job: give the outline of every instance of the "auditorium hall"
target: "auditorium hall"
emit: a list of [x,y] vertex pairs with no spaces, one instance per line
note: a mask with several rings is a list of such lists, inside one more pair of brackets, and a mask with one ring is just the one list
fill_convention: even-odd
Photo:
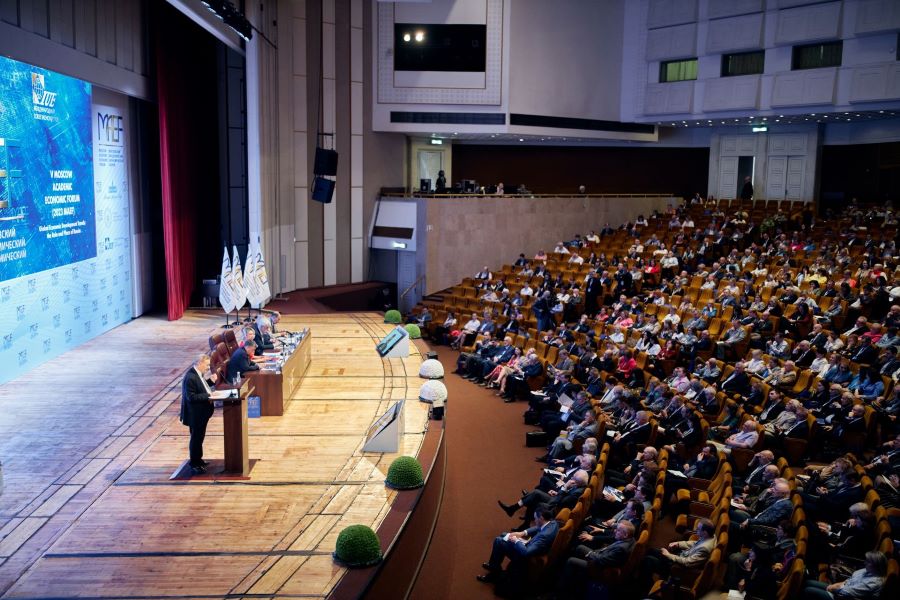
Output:
[[383,600],[892,600],[900,595],[900,11],[898,0],[2,0],[0,18],[0,598],[123,600],[262,599]]

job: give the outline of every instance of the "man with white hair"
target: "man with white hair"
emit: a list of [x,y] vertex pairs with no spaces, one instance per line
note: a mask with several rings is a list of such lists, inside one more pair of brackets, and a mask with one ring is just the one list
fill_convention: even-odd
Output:
[[180,415],[180,421],[189,428],[190,433],[189,450],[189,463],[193,474],[201,474],[206,473],[207,462],[203,460],[203,451],[202,446],[205,436],[207,424],[214,411],[214,407],[210,399],[212,391],[211,386],[215,383],[216,375],[209,373],[210,359],[207,354],[199,354],[184,376],[182,384],[182,397]]

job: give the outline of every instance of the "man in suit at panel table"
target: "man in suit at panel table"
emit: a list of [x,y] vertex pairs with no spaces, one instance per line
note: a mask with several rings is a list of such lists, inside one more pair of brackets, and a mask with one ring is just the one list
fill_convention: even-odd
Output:
[[238,376],[242,377],[248,371],[252,371],[259,370],[259,365],[255,363],[250,359],[257,347],[255,340],[247,340],[242,347],[238,348],[232,355],[228,362],[226,376],[229,382],[234,381]]
[[257,348],[261,352],[268,350],[274,350],[275,346],[271,336],[271,326],[267,317],[259,316],[254,323],[253,327],[255,335],[254,340],[257,344]]
[[509,558],[511,562],[510,569],[530,557],[548,554],[559,530],[559,523],[555,520],[553,511],[545,507],[540,507],[535,512],[535,525],[521,532],[511,532],[507,534],[498,536],[494,540],[491,555],[489,561],[481,564],[489,573],[476,576],[479,581],[489,583],[497,580],[501,572],[504,558]]
[[208,374],[210,362],[209,355],[201,354],[196,359],[190,369],[185,373],[182,384],[182,397],[180,413],[180,421],[190,429],[189,453],[189,463],[193,474],[202,474],[206,472],[207,462],[203,461],[203,453],[202,446],[205,436],[207,424],[214,411],[214,406],[210,399],[211,389],[210,385],[214,383],[216,378],[215,374]]

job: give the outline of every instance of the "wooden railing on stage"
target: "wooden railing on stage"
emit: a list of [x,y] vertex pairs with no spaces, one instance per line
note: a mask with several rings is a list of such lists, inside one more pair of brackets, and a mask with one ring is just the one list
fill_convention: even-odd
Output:
[[[398,492],[389,512],[377,530],[384,559],[379,565],[367,568],[349,570],[336,585],[328,596],[328,600],[337,600],[347,598],[364,598],[368,600],[392,600],[405,599],[410,595],[423,563],[434,532],[443,497],[446,467],[446,450],[444,440],[444,421],[431,420],[417,457],[423,468],[425,479],[425,486],[418,489]],[[424,343],[419,345],[423,354],[428,350]]]

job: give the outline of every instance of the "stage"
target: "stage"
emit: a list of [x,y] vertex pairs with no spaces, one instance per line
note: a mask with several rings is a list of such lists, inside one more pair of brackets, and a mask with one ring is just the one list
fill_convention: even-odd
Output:
[[[0,597],[72,597],[218,597],[239,595],[325,597],[345,572],[330,558],[338,532],[348,525],[361,523],[377,528],[388,513],[396,494],[382,485],[389,463],[400,454],[418,455],[428,421],[426,405],[418,402],[420,353],[413,345],[407,359],[381,360],[374,351],[374,344],[390,329],[376,312],[285,316],[280,327],[290,330],[311,328],[313,361],[282,416],[249,420],[250,477],[215,476],[223,451],[221,410],[211,420],[203,451],[212,464],[210,476],[169,480],[187,458],[188,429],[178,422],[181,376],[197,352],[208,350],[207,338],[222,322],[221,314],[193,312],[177,322],[145,317],[125,324],[0,387],[0,455],[3,461],[3,487],[0,496]],[[368,426],[395,401],[405,399],[405,430],[399,454],[364,454],[359,451]]]

